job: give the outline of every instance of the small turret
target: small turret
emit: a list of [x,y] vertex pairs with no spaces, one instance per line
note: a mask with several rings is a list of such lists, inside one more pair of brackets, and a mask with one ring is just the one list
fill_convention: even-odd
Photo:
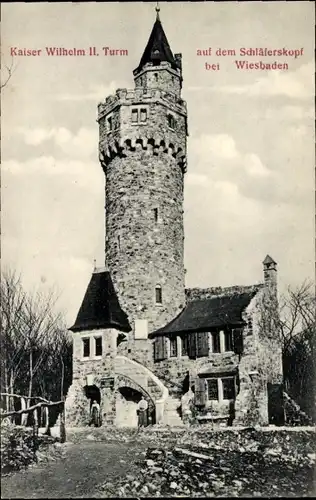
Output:
[[133,72],[136,88],[140,87],[146,89],[154,88],[175,94],[180,97],[182,82],[182,75],[181,54],[173,54],[159,17],[159,7],[156,8],[157,16],[148,41],[138,66]]

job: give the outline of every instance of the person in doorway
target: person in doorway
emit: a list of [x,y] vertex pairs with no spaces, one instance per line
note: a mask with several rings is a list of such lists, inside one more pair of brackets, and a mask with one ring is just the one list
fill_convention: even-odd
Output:
[[98,401],[94,400],[91,406],[91,416],[90,425],[92,425],[92,423],[95,427],[99,427],[100,425],[100,405],[96,402]]
[[147,416],[148,404],[146,400],[143,395],[142,395],[140,400],[137,406],[138,423],[138,427],[141,427],[146,426],[147,422]]

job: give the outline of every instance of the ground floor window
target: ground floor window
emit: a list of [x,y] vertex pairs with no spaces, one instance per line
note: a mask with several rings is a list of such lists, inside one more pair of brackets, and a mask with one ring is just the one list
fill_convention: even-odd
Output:
[[223,390],[223,399],[226,400],[230,400],[235,399],[236,394],[235,387],[235,377],[229,377],[221,379]]
[[210,401],[216,401],[220,402],[226,400],[234,400],[236,397],[236,376],[228,376],[226,377],[216,378],[214,377],[207,379],[207,386],[206,384],[207,392],[207,399]]
[[208,399],[208,400],[217,401],[218,401],[219,396],[218,389],[218,379],[210,379],[207,381]]

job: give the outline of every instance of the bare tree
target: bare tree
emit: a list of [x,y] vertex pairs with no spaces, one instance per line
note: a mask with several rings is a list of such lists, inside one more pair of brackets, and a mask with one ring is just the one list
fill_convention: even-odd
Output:
[[[294,287],[288,287],[287,291],[277,301],[275,290],[266,290],[258,304],[259,341],[257,347],[257,355],[258,371],[269,382],[276,383],[283,382],[286,393],[312,416],[314,402],[313,397],[316,388],[315,371],[316,323],[316,301],[314,288],[311,282],[304,281],[301,285]],[[284,376],[277,381],[278,373]]]
[[[6,393],[14,393],[14,388],[15,382],[21,370],[25,351],[25,341],[21,333],[23,329],[24,315],[24,309],[26,301],[26,296],[21,283],[21,277],[14,272],[6,270],[2,273],[1,286],[0,316],[1,332],[1,349],[2,375],[1,379],[2,385]],[[9,411],[10,399],[6,396],[6,407]]]
[[0,87],[1,91],[4,87],[6,87],[17,67],[17,66],[14,62],[14,60],[12,56],[9,66],[3,62],[3,55],[1,54],[2,63],[1,64],[1,80]]
[[33,380],[47,358],[49,354],[50,350],[53,346],[57,331],[60,329],[61,315],[54,311],[57,299],[57,297],[53,290],[49,290],[46,294],[39,292],[28,294],[25,303],[23,314],[23,328],[22,335],[24,339],[24,345],[28,355],[28,364],[29,368],[28,379],[28,397],[31,398],[33,389]]
[[64,391],[64,380],[66,371],[67,383],[69,378],[71,360],[70,343],[69,338],[62,315],[56,311],[57,294],[52,288],[46,292],[37,291],[29,292],[24,290],[21,281],[21,277],[14,271],[6,270],[2,273],[1,286],[0,320],[1,324],[1,392],[6,394],[6,410],[11,411],[10,404],[14,400],[8,396],[16,392],[26,395],[27,407],[31,405],[32,398],[41,396],[58,398]]

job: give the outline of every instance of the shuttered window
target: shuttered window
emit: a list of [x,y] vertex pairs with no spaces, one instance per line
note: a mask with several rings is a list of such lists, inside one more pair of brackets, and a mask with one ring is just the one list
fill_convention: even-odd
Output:
[[167,338],[165,337],[158,337],[155,339],[154,346],[154,360],[157,361],[163,360],[167,358],[167,345],[166,347]]
[[220,353],[220,333],[218,332],[212,332],[212,352],[215,353]]
[[242,354],[243,352],[243,329],[241,328],[235,328],[237,329],[233,329],[232,334],[233,334],[234,352],[237,354]]
[[183,356],[187,356],[188,354],[188,337],[189,336],[185,335],[181,338],[181,355]]
[[233,344],[232,331],[230,330],[226,331],[225,331],[224,335],[225,343],[225,352],[232,351],[233,349]]
[[187,353],[190,358],[203,357],[209,355],[209,332],[192,332],[188,334]]
[[197,377],[195,384],[195,395],[194,397],[195,405],[200,406],[204,406],[206,402],[206,384],[205,379]]
[[196,335],[196,341],[197,345],[196,350],[196,356],[199,357],[208,356],[209,354],[209,336],[208,332],[198,332]]
[[216,378],[212,378],[214,379],[208,379],[207,382],[208,396],[208,400],[217,401],[218,401],[219,397],[218,384],[218,379]]
[[223,399],[226,400],[230,400],[235,399],[236,394],[235,387],[235,377],[229,377],[225,378],[222,378],[223,394]]
[[176,337],[174,338],[170,338],[170,357],[177,357],[177,339]]
[[188,356],[191,358],[195,359],[196,357],[196,332],[193,332],[188,334]]

